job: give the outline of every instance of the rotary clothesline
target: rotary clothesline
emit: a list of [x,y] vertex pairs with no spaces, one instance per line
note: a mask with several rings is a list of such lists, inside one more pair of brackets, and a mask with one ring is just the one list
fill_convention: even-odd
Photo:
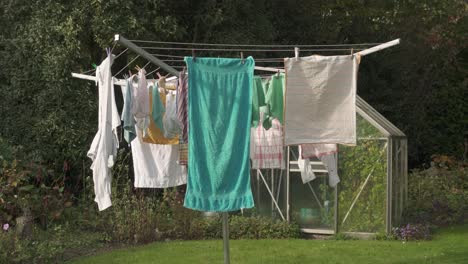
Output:
[[[151,43],[177,45],[202,46],[208,46],[225,47],[227,46],[246,47],[242,49],[229,49],[225,48],[221,49],[217,48],[203,48],[203,49],[195,47],[187,48],[176,48],[160,47],[160,49],[169,50],[175,50],[180,49],[190,51],[202,50],[209,51],[215,51],[248,52],[253,51],[276,52],[283,52],[292,51],[289,49],[251,49],[247,47],[272,47],[276,48],[291,47],[295,47],[298,52],[300,47],[349,47],[351,48],[325,49],[306,49],[301,51],[351,51],[352,53],[355,51],[362,56],[399,44],[400,40],[398,39],[384,43],[368,43],[346,44],[328,44],[307,45],[302,44],[298,45],[287,44],[289,45],[274,44],[270,45],[256,44],[227,44],[205,43],[171,42],[139,40],[127,40],[119,35],[115,35],[115,43],[119,42],[124,45],[130,45],[125,50],[115,56],[115,60],[130,49],[138,54],[137,56],[114,75],[115,77],[119,74],[140,57],[149,58],[163,57],[168,58],[178,58],[183,59],[185,56],[167,54],[151,53],[146,52],[144,49],[156,49],[159,47],[139,47],[132,43],[134,42],[141,43]],[[183,60],[153,60],[149,59],[152,63],[161,62],[170,68],[172,68],[172,74],[176,75],[177,71],[173,68],[183,68],[185,65],[173,65],[169,66],[166,62],[172,63],[175,62],[183,62]],[[274,57],[276,58],[257,58],[255,62],[276,63],[281,63],[283,58]],[[283,72],[283,69],[278,67],[273,68],[271,67],[256,66],[255,69],[258,70],[276,72],[280,71]],[[90,80],[88,76],[84,76],[82,75],[93,71],[94,69],[77,74],[73,74],[73,77]],[[376,45],[373,47],[364,49],[363,46],[371,46]],[[159,67],[167,71],[168,67]],[[157,69],[147,74],[148,75],[159,69]],[[144,54],[140,54],[140,52],[144,52]]]
[[[192,51],[193,58],[196,50],[203,51],[241,52],[241,57],[243,57],[243,52],[291,52],[291,49],[284,49],[284,47],[294,47],[294,54],[297,59],[299,56],[300,47],[304,47],[303,52],[314,51],[335,51],[339,52],[346,51],[351,51],[352,55],[358,54],[364,56],[383,49],[399,44],[399,39],[384,43],[339,44],[329,45],[260,45],[238,44],[189,43],[173,42],[165,42],[138,40],[128,40],[119,35],[115,35],[115,44],[118,43],[127,48],[116,57],[116,58],[129,50],[135,52],[138,56],[128,63],[113,76],[116,85],[125,85],[126,80],[114,78],[128,67],[137,59],[141,57],[149,61],[145,67],[150,63],[154,64],[159,68],[154,71],[161,69],[173,75],[175,80],[180,73],[174,68],[185,67],[181,65],[168,65],[167,63],[181,62],[183,60],[162,60],[154,56],[156,55],[168,58],[180,58],[185,56],[172,55],[168,54],[164,55],[150,53],[145,50],[164,50],[187,51]],[[220,48],[202,48],[154,47],[139,47],[133,42],[142,43],[202,46],[236,46],[232,49]],[[229,263],[228,221],[228,217],[227,213],[223,213],[223,235],[225,263]],[[286,185],[286,218],[289,222],[289,172],[290,160],[289,155],[290,149],[288,145],[287,150]],[[283,219],[285,219],[280,209],[274,196],[261,172],[257,170],[257,175],[260,174],[276,208]],[[255,70],[278,72],[284,72],[284,69],[280,68],[256,66]],[[96,77],[84,74],[72,73],[72,76],[77,78],[96,81]],[[259,58],[259,62],[276,63],[281,62],[280,59],[273,58]],[[307,47],[342,47],[347,46],[352,48],[318,49],[307,49]],[[260,49],[256,47],[277,47],[281,49]],[[364,49],[360,46],[370,46],[377,45],[370,48]],[[253,48],[239,48],[237,47],[255,47]],[[155,80],[147,80],[151,82]]]

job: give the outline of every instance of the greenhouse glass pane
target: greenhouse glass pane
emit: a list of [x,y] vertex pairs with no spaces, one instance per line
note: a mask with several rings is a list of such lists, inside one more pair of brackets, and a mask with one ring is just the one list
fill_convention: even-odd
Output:
[[356,129],[357,137],[360,138],[383,138],[386,136],[383,134],[375,127],[362,117],[361,115],[357,114],[356,117]]
[[[244,210],[244,215],[258,215],[267,217],[271,217],[274,219],[282,219],[275,205],[274,206],[273,200],[266,187],[265,184],[260,175],[259,174],[257,178],[257,170],[251,170],[251,187],[254,199],[254,203],[255,207],[251,209]],[[286,174],[284,170],[281,175],[281,170],[275,169],[273,175],[271,169],[262,169],[261,171],[266,181],[276,200],[278,205],[282,212],[284,217],[286,217],[285,204],[285,190]]]
[[387,140],[369,139],[359,139],[356,146],[340,146],[339,157],[339,174],[341,179],[339,193],[339,217],[338,222],[340,231],[347,232],[385,232],[386,206],[387,152]]
[[291,199],[291,216],[292,220],[298,223],[301,228],[333,230],[334,218],[334,189],[328,186],[328,173],[316,173],[317,178],[309,183],[303,184],[301,177],[300,172],[290,172],[290,185],[291,191],[290,195]]

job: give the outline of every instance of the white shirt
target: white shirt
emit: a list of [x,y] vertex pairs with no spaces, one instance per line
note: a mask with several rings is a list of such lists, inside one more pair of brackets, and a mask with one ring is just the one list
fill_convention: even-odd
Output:
[[93,172],[93,178],[95,194],[95,201],[98,205],[100,212],[111,206],[111,183],[112,177],[110,169],[114,164],[117,153],[118,145],[117,128],[121,123],[115,102],[115,98],[113,80],[111,72],[111,66],[113,62],[114,55],[110,55],[97,67],[96,76],[99,92],[99,105],[98,130],[94,138],[90,148],[87,154],[92,160],[91,168]]

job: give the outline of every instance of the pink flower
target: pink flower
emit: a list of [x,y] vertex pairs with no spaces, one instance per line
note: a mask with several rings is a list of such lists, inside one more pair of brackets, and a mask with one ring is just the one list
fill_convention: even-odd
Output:
[[3,225],[3,230],[6,231],[8,230],[10,226],[8,225],[10,224],[6,223]]

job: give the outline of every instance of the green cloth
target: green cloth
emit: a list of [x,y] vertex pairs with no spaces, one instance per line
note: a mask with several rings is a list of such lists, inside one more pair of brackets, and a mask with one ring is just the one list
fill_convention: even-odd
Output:
[[260,77],[256,76],[255,75],[253,83],[252,100],[252,121],[251,123],[252,127],[257,127],[259,122],[261,107],[262,109],[266,106],[265,99],[265,94],[262,80]]
[[[276,74],[271,76],[271,80],[266,80],[262,82],[260,77],[255,76],[253,84],[252,115],[252,127],[258,127],[258,122],[262,122],[264,128],[267,130],[271,128],[273,119],[277,118],[282,125],[283,123],[284,85],[285,79],[284,74],[276,75]],[[263,120],[259,120],[261,111],[264,113]]]
[[156,126],[163,132],[164,130],[163,121],[163,117],[165,112],[165,108],[160,96],[158,86],[156,82],[155,82],[154,86],[149,89],[151,89],[152,103],[151,115]]
[[245,59],[219,58],[198,58],[186,57],[185,59],[188,69],[189,82],[188,109],[189,126],[188,134],[188,172],[187,189],[183,206],[196,210],[221,212],[234,211],[244,208],[250,208],[254,206],[250,182],[250,166],[249,157],[250,129],[252,110],[252,98],[254,61],[251,56]]
[[268,88],[266,92],[266,96],[265,99],[268,110],[265,111],[267,118],[263,122],[263,127],[268,130],[271,126],[271,123],[273,119],[277,118],[282,125],[283,123],[283,113],[284,109],[283,106],[284,90],[283,92],[284,87],[284,83],[285,79],[284,74],[280,74],[279,76],[275,74],[271,78],[270,82],[268,84]]

